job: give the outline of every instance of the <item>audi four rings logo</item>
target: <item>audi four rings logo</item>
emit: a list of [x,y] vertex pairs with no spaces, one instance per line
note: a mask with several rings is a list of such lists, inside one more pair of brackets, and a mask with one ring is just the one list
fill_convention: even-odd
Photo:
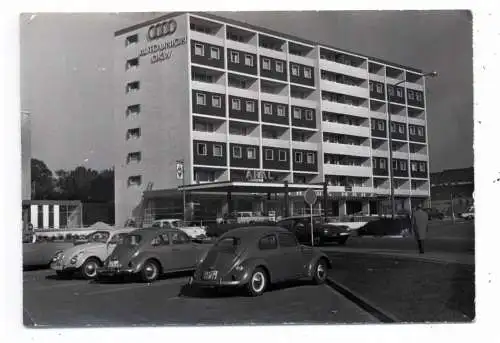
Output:
[[160,23],[156,24],[149,27],[148,34],[148,36],[149,40],[153,40],[158,39],[165,36],[173,34],[176,30],[177,28],[177,24],[175,20],[170,20]]

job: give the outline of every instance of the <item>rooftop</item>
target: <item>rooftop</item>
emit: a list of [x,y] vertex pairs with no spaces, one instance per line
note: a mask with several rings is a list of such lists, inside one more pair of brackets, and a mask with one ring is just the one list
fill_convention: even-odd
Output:
[[191,14],[196,15],[210,19],[219,21],[268,34],[283,37],[283,38],[310,45],[317,45],[349,54],[360,55],[366,57],[372,61],[389,65],[393,67],[405,69],[417,73],[422,73],[421,69],[411,67],[402,65],[367,55],[350,51],[332,46],[324,43],[311,41],[298,37],[275,31],[235,20],[222,17],[204,12],[171,12],[171,13],[128,27],[122,29],[115,32],[115,37],[138,29],[170,18],[179,16],[183,14]]
[[474,184],[474,170],[473,166],[468,168],[454,169],[444,170],[440,172],[435,173],[431,173],[430,177],[431,179],[431,184],[434,185],[463,184]]

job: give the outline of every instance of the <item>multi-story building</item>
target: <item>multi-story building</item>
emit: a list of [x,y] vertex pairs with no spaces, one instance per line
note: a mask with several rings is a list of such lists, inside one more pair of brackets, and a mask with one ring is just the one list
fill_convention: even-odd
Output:
[[[409,208],[413,202],[428,198],[430,193],[425,98],[425,79],[419,70],[208,14],[174,13],[115,32],[115,117],[117,156],[115,167],[116,222],[120,223],[144,210],[167,206],[166,199],[179,193],[168,191],[183,185],[176,177],[176,161],[184,160],[184,190],[191,195],[222,194],[220,206],[231,207],[235,195],[262,206],[261,194],[281,194],[286,190],[292,200],[308,187],[316,188],[322,196],[322,183],[327,182],[327,211],[337,215],[359,212],[378,213],[390,195],[391,173],[399,208]],[[389,164],[389,130],[392,131],[393,168]],[[392,125],[388,128],[388,115],[392,117]],[[303,206],[299,197],[294,206]]]

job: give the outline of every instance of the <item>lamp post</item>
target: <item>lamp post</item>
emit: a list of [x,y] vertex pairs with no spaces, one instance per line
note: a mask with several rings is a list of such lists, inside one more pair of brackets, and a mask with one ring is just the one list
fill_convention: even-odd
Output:
[[[390,190],[391,208],[392,220],[395,216],[395,207],[394,184],[394,180],[393,173],[394,175],[393,165],[392,142],[392,120],[390,111],[388,106],[387,112],[388,114],[388,122],[389,154],[390,186]],[[437,71],[432,71],[422,75],[422,78],[431,77],[437,77]],[[390,86],[395,87],[407,81],[406,78]],[[388,84],[386,84],[386,96],[389,103]]]

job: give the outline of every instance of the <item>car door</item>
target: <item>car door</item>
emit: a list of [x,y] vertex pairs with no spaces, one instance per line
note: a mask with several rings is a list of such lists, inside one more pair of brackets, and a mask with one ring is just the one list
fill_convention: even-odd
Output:
[[170,232],[171,247],[172,253],[172,259],[173,269],[183,270],[184,269],[190,269],[195,267],[197,260],[197,255],[198,251],[196,247],[192,244],[191,240],[187,234],[180,230],[174,232]]
[[258,244],[259,253],[260,257],[265,260],[272,276],[273,282],[282,280],[285,278],[286,272],[284,272],[282,263],[282,259],[279,252],[277,238],[275,234],[268,234],[263,237],[259,239]]
[[171,256],[171,250],[170,239],[168,233],[164,232],[163,233],[159,233],[152,239],[148,248],[149,255],[158,259],[160,262],[164,271],[167,271],[173,268],[170,266],[172,265]]
[[283,276],[284,279],[294,279],[303,276],[304,272],[302,253],[299,245],[296,238],[292,233],[285,232],[281,233],[282,232],[278,233],[279,251],[278,255],[280,260],[279,263],[282,266]]

